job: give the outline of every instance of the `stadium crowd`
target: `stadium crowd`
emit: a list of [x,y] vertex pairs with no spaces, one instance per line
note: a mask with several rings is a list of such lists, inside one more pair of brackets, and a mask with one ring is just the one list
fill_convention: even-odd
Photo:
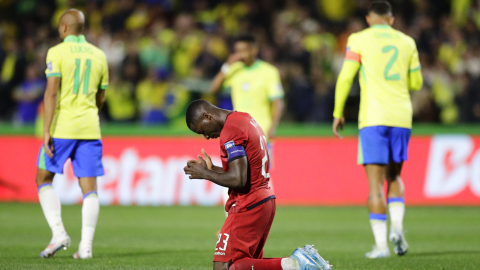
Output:
[[[226,60],[233,40],[240,33],[249,32],[254,34],[260,49],[259,58],[278,66],[286,94],[285,99],[287,106],[283,121],[312,122],[330,122],[332,118],[335,82],[343,61],[348,36],[367,27],[364,18],[369,5],[369,0],[285,0],[281,1],[273,0],[92,0],[3,0],[0,4],[0,121],[34,122],[38,114],[46,82],[44,74],[46,53],[49,48],[60,42],[56,29],[59,16],[70,7],[84,11],[87,23],[85,31],[86,39],[106,53],[110,69],[110,84],[106,94],[106,105],[100,114],[105,121],[126,122],[139,121],[146,124],[155,124],[178,120],[190,100],[201,97],[225,107],[230,107],[228,92],[215,97],[208,94],[210,82]],[[422,91],[412,93],[414,121],[451,123],[480,121],[480,1],[468,0],[392,0],[395,16],[395,28],[413,37],[417,43],[425,82]],[[346,107],[347,122],[358,118],[359,86],[356,80]]]

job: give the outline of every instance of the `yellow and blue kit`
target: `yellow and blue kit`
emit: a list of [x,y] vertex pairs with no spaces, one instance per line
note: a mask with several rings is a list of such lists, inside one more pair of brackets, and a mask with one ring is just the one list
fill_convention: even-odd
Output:
[[38,167],[56,173],[63,173],[63,165],[67,159],[71,158],[76,177],[90,177],[104,175],[101,159],[102,155],[102,146],[98,110],[96,103],[96,92],[105,90],[108,86],[108,66],[105,54],[93,45],[88,43],[83,35],[68,35],[63,42],[49,49],[46,61],[47,65],[46,77],[60,77],[61,81],[57,96],[57,102],[49,134],[53,137],[54,154],[53,158],[49,159],[42,146],[38,160]]
[[336,85],[334,117],[339,118],[343,117],[344,106],[355,75],[360,70],[361,98],[360,102],[359,121],[360,136],[359,141],[359,164],[387,164],[392,161],[397,163],[407,159],[407,150],[412,124],[412,106],[409,92],[421,89],[423,81],[418,53],[415,42],[412,38],[394,29],[388,25],[375,25],[360,32],[352,34],[348,39],[345,60]]

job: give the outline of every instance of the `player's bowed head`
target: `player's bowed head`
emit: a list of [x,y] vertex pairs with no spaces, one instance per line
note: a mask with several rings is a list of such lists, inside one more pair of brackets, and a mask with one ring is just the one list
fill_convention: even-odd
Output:
[[[184,168],[184,172],[191,179],[205,179],[222,186],[230,188],[242,188],[247,184],[248,162],[246,157],[239,158],[229,163],[229,170],[224,172],[222,167],[213,166],[211,159],[202,148],[203,157],[198,155],[199,160],[189,160]],[[211,138],[215,139],[219,137],[228,116],[232,111],[221,109],[204,100],[196,100],[189,104],[186,113],[186,125],[195,133],[203,135],[207,140]]]
[[198,134],[203,135],[207,139],[215,139],[219,137],[224,125],[226,118],[231,111],[221,109],[204,100],[196,100],[191,102],[187,109],[186,114],[186,123],[190,130]]

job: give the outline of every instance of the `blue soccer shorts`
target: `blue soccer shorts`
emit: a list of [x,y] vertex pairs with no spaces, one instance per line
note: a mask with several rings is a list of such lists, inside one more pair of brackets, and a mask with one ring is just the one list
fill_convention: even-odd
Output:
[[411,134],[411,129],[406,128],[382,126],[369,126],[361,129],[359,133],[358,160],[358,164],[389,164],[390,162],[399,163],[407,160],[407,154],[408,146]]
[[55,173],[59,173],[63,174],[63,166],[69,157],[71,160],[75,176],[80,177],[95,177],[104,175],[104,170],[102,162],[102,152],[103,146],[101,140],[87,140],[65,139],[53,138],[53,148],[54,146],[53,158],[48,157],[42,145],[38,158],[37,167]]

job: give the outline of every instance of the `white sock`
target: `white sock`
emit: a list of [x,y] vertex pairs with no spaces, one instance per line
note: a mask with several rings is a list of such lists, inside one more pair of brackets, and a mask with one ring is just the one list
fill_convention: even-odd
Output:
[[39,201],[43,211],[46,219],[52,231],[53,239],[60,237],[66,234],[66,232],[62,221],[61,214],[61,204],[53,188],[52,184],[44,184],[39,187],[38,191]]
[[99,213],[99,201],[97,196],[97,192],[93,191],[85,194],[83,202],[82,213],[82,227],[80,247],[79,249],[91,249],[94,235]]
[[300,270],[300,268],[299,264],[297,260],[293,258],[282,258],[281,263],[282,270]]
[[389,201],[388,205],[391,222],[391,227],[401,231],[403,231],[403,221],[405,210],[405,205],[403,199],[404,198],[389,198],[388,201]]
[[388,247],[387,240],[387,229],[386,214],[375,214],[371,213],[370,216],[370,221],[372,230],[377,248],[382,249],[384,249]]

